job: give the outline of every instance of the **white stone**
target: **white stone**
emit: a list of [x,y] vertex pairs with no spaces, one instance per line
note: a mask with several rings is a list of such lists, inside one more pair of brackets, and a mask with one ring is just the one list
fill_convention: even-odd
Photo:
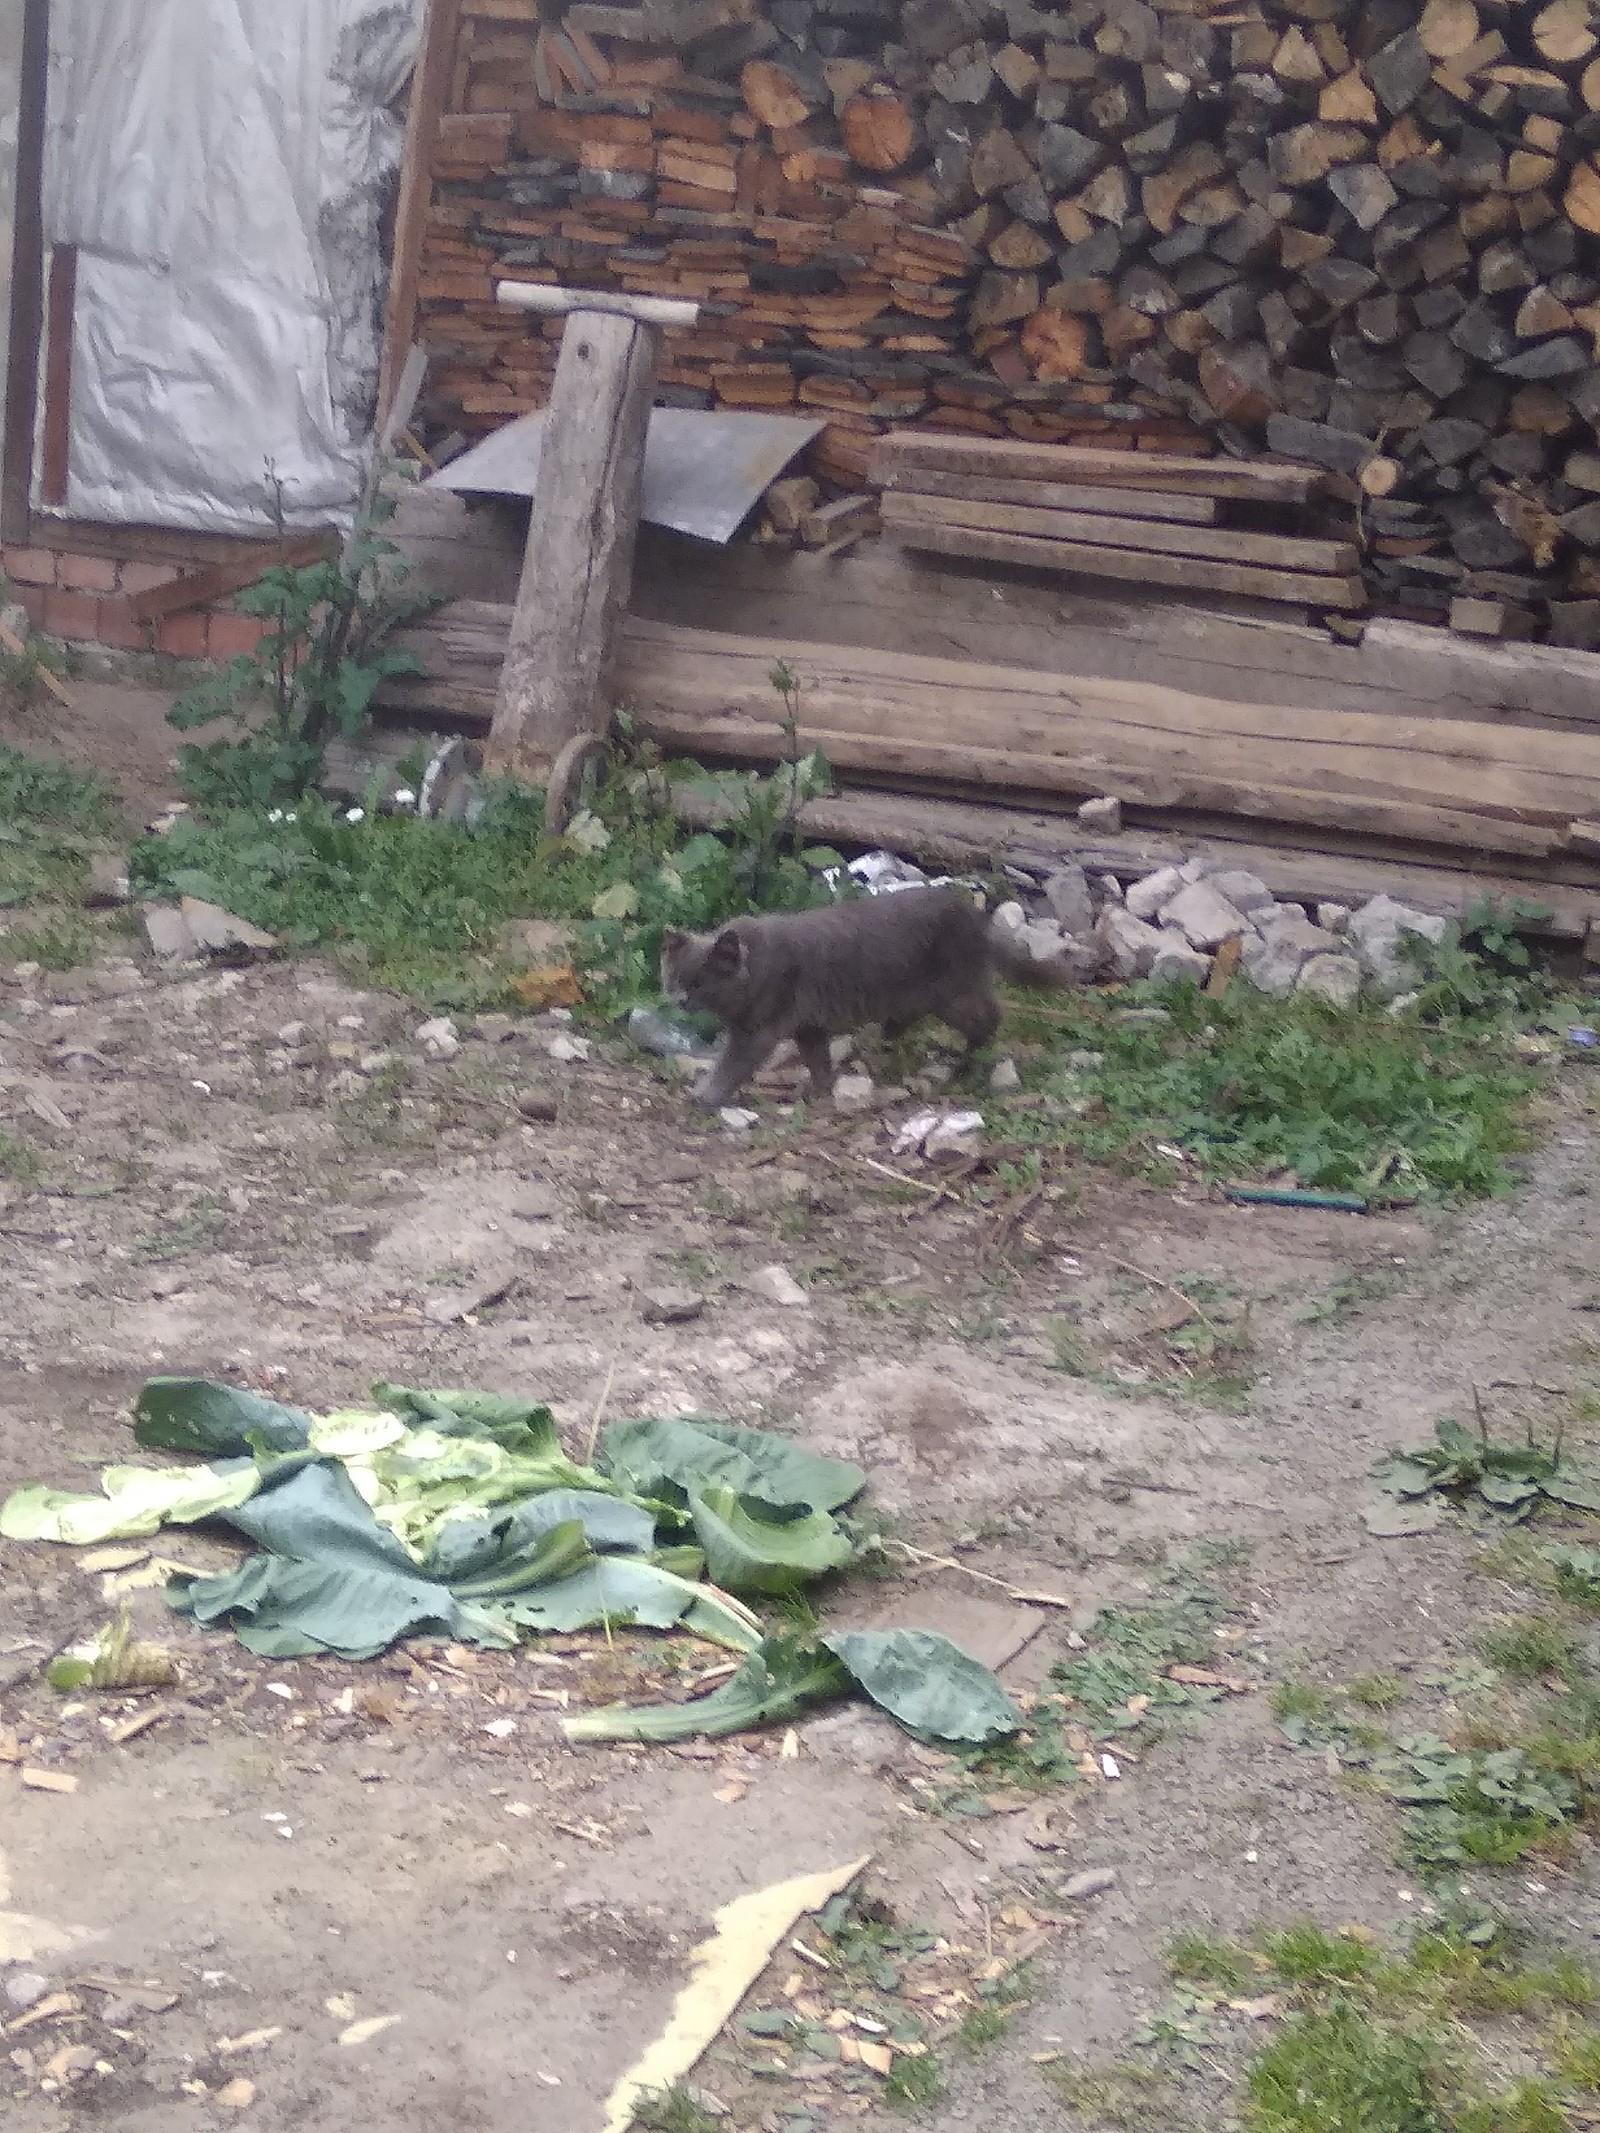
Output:
[[1142,921],[1152,921],[1162,909],[1186,884],[1179,869],[1168,866],[1155,872],[1130,885],[1125,894],[1124,901],[1127,909]]
[[1122,826],[1122,804],[1119,798],[1104,796],[1085,800],[1077,810],[1077,819],[1083,827],[1097,832],[1114,835],[1120,833]]
[[1096,925],[1096,936],[1115,975],[1124,980],[1147,976],[1163,944],[1163,936],[1156,928],[1135,917],[1120,905],[1108,905],[1102,911]]
[[1065,944],[1061,926],[1055,920],[1035,920],[1016,930],[1015,941],[1033,962],[1050,962],[1060,956]]
[[1307,960],[1298,976],[1296,989],[1319,997],[1338,1007],[1348,1007],[1354,1004],[1359,992],[1362,974],[1360,965],[1354,957],[1342,954],[1318,953]]
[[1208,879],[1185,887],[1165,905],[1162,916],[1167,926],[1180,929],[1193,947],[1213,951],[1226,939],[1249,932],[1249,923],[1241,912]]
[[875,1088],[872,1078],[865,1074],[842,1075],[835,1081],[833,1099],[836,1109],[847,1112],[863,1111],[871,1107],[875,1098]]
[[1342,935],[1348,931],[1351,915],[1350,908],[1336,902],[1318,902],[1316,909],[1316,920],[1319,926],[1331,934]]
[[1120,905],[1124,902],[1124,893],[1119,880],[1114,874],[1104,873],[1095,877],[1095,885],[1103,904],[1108,903]]
[[1087,934],[1093,926],[1095,913],[1087,877],[1083,868],[1075,862],[1064,862],[1044,883],[1044,895],[1052,913],[1065,932],[1074,935]]
[[1273,904],[1273,894],[1260,878],[1245,870],[1235,869],[1215,873],[1206,877],[1209,887],[1232,903],[1236,909],[1248,916]]
[[1216,870],[1216,861],[1206,855],[1197,855],[1185,863],[1178,871],[1183,882],[1192,883],[1205,878]]
[[546,1048],[547,1056],[558,1063],[572,1063],[587,1060],[591,1051],[588,1039],[573,1037],[563,1033],[551,1038]]
[[759,1113],[746,1107],[728,1106],[720,1109],[718,1115],[723,1125],[729,1132],[737,1135],[749,1132],[758,1123]]
[[1245,941],[1242,957],[1243,971],[1257,989],[1275,997],[1284,997],[1293,990],[1302,968],[1313,955],[1332,953],[1338,945],[1333,938],[1311,924],[1296,907],[1288,907],[1266,922],[1260,934]]
[[1418,976],[1416,963],[1401,950],[1402,937],[1408,933],[1437,944],[1446,931],[1446,919],[1413,910],[1381,894],[1350,915],[1348,931],[1363,967],[1385,997],[1392,997],[1414,987]]
[[1155,981],[1203,984],[1209,974],[1212,960],[1210,956],[1191,947],[1186,937],[1179,930],[1163,928],[1161,935],[1162,944],[1153,960],[1149,975]]
[[993,924],[1013,932],[1022,928],[1027,922],[1027,914],[1023,905],[1015,900],[1010,900],[999,905],[993,913]]
[[279,1027],[275,1034],[277,1043],[287,1046],[295,1046],[301,1043],[307,1035],[308,1025],[303,1021],[291,1021]]
[[997,1093],[1011,1092],[1020,1087],[1020,1072],[1014,1059],[1006,1057],[996,1061],[989,1075],[989,1087]]
[[782,1308],[809,1308],[810,1299],[804,1289],[782,1264],[772,1264],[757,1270],[750,1275],[745,1285],[750,1292]]
[[459,1049],[459,1035],[455,1024],[450,1017],[438,1017],[425,1022],[415,1030],[415,1039],[433,1059],[443,1060],[453,1057]]

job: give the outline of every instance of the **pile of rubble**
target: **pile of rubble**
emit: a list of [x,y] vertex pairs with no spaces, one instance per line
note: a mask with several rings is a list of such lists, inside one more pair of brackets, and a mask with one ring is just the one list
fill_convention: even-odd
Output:
[[1182,866],[1165,866],[1125,888],[1111,875],[1090,876],[1077,864],[1068,862],[1039,883],[1018,869],[1007,872],[1019,890],[1028,881],[1037,909],[1015,899],[1000,906],[995,918],[1036,961],[1062,960],[1083,983],[1099,979],[1188,981],[1204,985],[1220,952],[1260,991],[1278,997],[1305,991],[1342,1006],[1353,1003],[1364,982],[1384,997],[1394,999],[1416,986],[1417,967],[1401,946],[1406,933],[1437,943],[1447,922],[1379,895],[1355,911],[1331,902],[1307,908],[1279,901],[1254,874],[1199,857]]

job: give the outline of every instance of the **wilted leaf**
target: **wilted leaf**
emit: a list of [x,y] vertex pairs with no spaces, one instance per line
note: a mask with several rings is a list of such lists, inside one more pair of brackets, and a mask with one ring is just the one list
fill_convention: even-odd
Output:
[[601,920],[619,920],[635,916],[639,907],[639,892],[631,881],[622,880],[613,884],[596,895],[591,905],[592,916]]
[[612,1424],[603,1435],[605,1464],[617,1484],[634,1495],[680,1501],[714,1483],[772,1506],[798,1506],[810,1511],[831,1511],[850,1501],[866,1484],[863,1470],[851,1463],[814,1454],[776,1434],[700,1417],[641,1417]]
[[783,1636],[771,1636],[754,1649],[736,1674],[710,1695],[685,1704],[601,1709],[563,1721],[563,1732],[572,1740],[631,1740],[664,1744],[696,1737],[714,1738],[791,1718],[814,1703],[842,1694],[849,1686],[848,1670],[831,1653]]
[[570,963],[531,968],[511,980],[509,988],[523,1006],[540,1011],[558,1007],[574,1007],[581,1003],[582,991],[576,971]]
[[854,1553],[851,1542],[827,1512],[817,1511],[782,1521],[760,1517],[750,1498],[742,1498],[727,1486],[710,1486],[689,1497],[696,1536],[703,1551],[712,1582],[732,1592],[787,1593],[848,1562]]
[[910,1730],[934,1739],[983,1742],[1019,1731],[1024,1717],[994,1674],[947,1638],[935,1632],[898,1628],[844,1632],[822,1639],[824,1646],[838,1657],[865,1691]]

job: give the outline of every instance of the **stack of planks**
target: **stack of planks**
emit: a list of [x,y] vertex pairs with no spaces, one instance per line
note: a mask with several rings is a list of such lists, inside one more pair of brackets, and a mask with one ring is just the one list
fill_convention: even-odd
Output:
[[[878,442],[871,472],[881,488],[883,527],[909,548],[1169,587],[1187,587],[1323,609],[1354,610],[1366,603],[1354,541],[1302,536],[1270,522],[1305,507],[1324,479],[1316,468],[1036,445],[896,432]],[[1254,524],[1229,523],[1248,513]]]
[[[1171,687],[699,630],[628,617],[619,651],[617,689],[638,734],[674,758],[760,764],[780,762],[795,743],[771,680],[780,659],[799,680],[798,745],[818,749],[854,783],[1067,809],[1097,793],[1186,821],[1232,819],[1333,849],[1427,854],[1460,866],[1475,856],[1565,881],[1593,883],[1600,844],[1600,734],[1467,718],[1430,719],[1234,702]],[[386,680],[377,701],[387,715],[485,733],[492,719],[510,608],[459,600],[399,640],[417,653],[430,678]]]

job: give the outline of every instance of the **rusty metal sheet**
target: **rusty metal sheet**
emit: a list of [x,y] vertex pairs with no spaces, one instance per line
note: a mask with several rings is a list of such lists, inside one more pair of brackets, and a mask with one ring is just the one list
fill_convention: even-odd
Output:
[[[728,542],[766,489],[823,427],[821,419],[765,413],[657,408],[652,411],[645,456],[642,515],[648,522],[720,543]],[[464,494],[534,497],[545,412],[541,410],[521,417],[488,436],[427,479],[426,485]]]

